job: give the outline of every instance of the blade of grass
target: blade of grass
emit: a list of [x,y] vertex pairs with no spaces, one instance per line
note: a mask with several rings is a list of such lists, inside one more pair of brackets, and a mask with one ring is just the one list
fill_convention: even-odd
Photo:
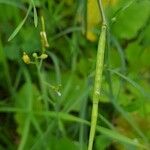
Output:
[[61,83],[61,73],[59,65],[59,60],[55,54],[51,52],[48,51],[47,53],[51,58],[54,64],[55,68],[56,76],[57,84],[60,85]]
[[11,41],[18,33],[24,24],[26,20],[27,19],[30,12],[32,8],[31,2],[28,9],[28,10],[25,17],[21,22],[10,36],[8,39],[8,41]]
[[[109,96],[110,100],[116,109],[122,116],[131,126],[136,132],[145,142],[146,144],[148,140],[147,138],[140,129],[132,117],[125,111],[123,109],[117,102],[117,101],[120,91],[121,88],[124,80],[123,78],[120,78],[120,89],[118,91],[116,96],[114,96],[112,85],[112,81],[110,71],[107,71],[106,69],[106,81],[108,82],[109,92]],[[108,39],[108,43],[107,41],[108,47],[108,51],[110,51],[110,41],[112,41],[115,47],[117,48],[120,55],[121,61],[121,72],[124,73],[125,73],[125,62],[124,55],[122,51],[123,51],[121,47],[117,41],[113,36],[109,34]],[[107,61],[107,65],[109,69],[109,61]],[[109,58],[107,54],[107,59]],[[110,39],[111,37],[111,40]]]
[[134,81],[127,77],[115,70],[109,69],[107,70],[115,74],[125,80],[138,90],[140,91],[138,92],[141,92],[144,97],[150,98],[150,94],[146,93],[142,87]]
[[80,102],[84,99],[86,98],[84,97],[87,97],[91,88],[90,87],[86,87],[83,93],[80,95],[73,101],[72,100],[67,103],[66,104],[62,111],[65,112],[69,113],[72,109],[73,108],[77,105],[81,103]]
[[122,13],[123,12],[128,8],[135,2],[138,0],[131,0],[117,10],[113,16],[112,18],[115,18],[119,16],[121,12]]
[[62,92],[62,96],[59,98],[61,98],[60,101],[60,105],[63,104],[63,103],[69,94],[71,87],[73,83],[73,75],[71,75],[68,79],[67,83],[64,85],[64,90]]
[[41,144],[44,148],[45,150],[46,148],[46,143],[44,139],[43,138],[43,132],[35,116],[34,117],[32,113],[31,120],[31,122],[39,134],[39,135],[41,138],[42,139],[40,143],[41,143]]
[[131,126],[136,132],[144,141],[146,144],[148,141],[148,139],[147,138],[139,128],[135,121],[134,120],[127,112],[123,110],[119,104],[117,102],[116,97],[114,97],[112,86],[112,84],[110,72],[107,72],[106,75],[106,79],[108,83],[109,89],[109,94],[110,100],[118,112],[122,113],[121,114]]
[[27,141],[30,128],[30,122],[31,124],[29,116],[25,121],[24,127],[22,135],[23,135],[19,144],[18,150],[23,150],[25,146],[26,142]]
[[[86,128],[85,124],[81,123],[79,127],[79,136],[80,150],[83,150],[84,148],[84,144],[86,140],[87,134],[87,126]],[[80,112],[79,118],[80,116],[80,118],[85,120],[86,118],[87,108],[88,104],[87,106],[88,98],[88,96],[86,96],[83,100],[81,106],[79,114]]]
[[[90,126],[90,122],[85,120],[69,114],[60,112],[58,113],[57,113],[54,111],[45,111],[39,112],[41,111],[37,112],[38,111],[32,112],[33,111],[28,112],[27,110],[23,110],[19,108],[3,107],[4,108],[0,108],[0,112],[5,112],[9,113],[16,112],[21,112],[30,113],[43,116],[48,116],[52,118],[54,118],[58,117],[59,114],[59,118],[65,121],[73,122],[82,123],[86,125]],[[131,139],[115,131],[113,131],[109,129],[99,126],[98,127],[97,125],[96,130],[99,132],[111,138],[112,139],[114,139],[120,142],[121,142],[131,145],[138,147],[145,148],[145,146],[139,143],[133,139]]]
[[34,24],[36,28],[38,24],[38,18],[37,11],[35,5],[34,0],[31,0],[32,6],[33,4],[34,17]]
[[104,116],[100,114],[99,117],[110,129],[115,130],[115,128],[112,123],[107,120]]
[[57,34],[52,37],[51,42],[53,42],[54,40],[58,40],[57,39],[62,37],[70,33],[75,32],[80,32],[81,31],[81,27],[80,26],[77,26],[73,27],[69,27],[66,29],[61,31]]
[[6,128],[8,127],[6,126],[2,127],[0,127],[0,133],[1,131],[0,138],[1,143],[2,143],[4,144],[0,144],[0,150],[5,150],[6,148],[5,144],[6,146],[7,144],[7,149],[12,150],[14,150],[14,145],[8,135],[9,134],[9,130],[8,132]]
[[1,62],[4,69],[4,73],[6,78],[6,82],[8,83],[6,83],[10,93],[13,97],[14,94],[14,90],[12,84],[10,73],[9,68],[9,66],[4,52],[2,43],[1,38],[0,36],[0,62]]
[[53,123],[50,119],[50,124],[48,126],[46,130],[42,135],[43,136],[38,137],[35,142],[36,143],[33,143],[32,147],[29,149],[33,150],[37,150],[39,146],[40,144],[41,146],[41,142],[45,141],[46,142],[50,135],[53,127],[57,127],[55,126],[56,122],[56,121],[53,120]]
[[42,98],[44,102],[45,108],[47,111],[48,109],[48,98],[49,100],[48,95],[47,88],[43,83],[45,80],[45,75],[43,70],[41,70],[41,67],[43,62],[41,59],[40,63],[37,63],[36,61],[36,66],[38,78],[41,92]]
[[0,3],[5,4],[12,6],[17,7],[25,11],[26,11],[26,9],[18,0],[17,2],[10,0],[0,0]]
[[[31,113],[28,113],[26,118],[25,120],[24,127],[20,143],[19,142],[18,150],[23,150],[25,147],[26,143],[28,139],[30,129],[31,121]],[[25,77],[26,83],[28,83],[29,86],[28,91],[28,97],[29,101],[28,101],[29,103],[27,105],[26,111],[30,112],[32,111],[33,99],[32,88],[30,76],[27,70],[24,68],[23,71],[23,73]]]
[[126,72],[126,67],[125,56],[123,48],[121,46],[118,41],[114,36],[110,35],[111,40],[116,48],[117,48],[119,56],[120,56],[121,62],[121,72],[124,73]]
[[77,5],[77,9],[76,16],[77,18],[81,18],[80,25],[81,23],[82,32],[85,36],[86,34],[86,30],[87,26],[86,28],[87,23],[86,25],[87,19],[86,13],[87,11],[87,0],[81,0],[79,1],[78,1]]

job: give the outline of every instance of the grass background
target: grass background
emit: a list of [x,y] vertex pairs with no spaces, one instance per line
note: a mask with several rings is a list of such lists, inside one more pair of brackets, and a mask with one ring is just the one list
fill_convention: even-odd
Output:
[[[80,0],[37,0],[33,1],[25,0],[0,0],[0,150],[10,150],[39,150],[43,149],[50,150],[61,150],[66,149],[75,150],[79,149],[83,150],[87,148],[92,103],[91,99],[93,84],[97,46],[97,41],[100,31],[100,20],[98,16],[97,6],[91,5],[92,1]],[[97,131],[94,146],[95,150],[113,149],[118,150],[131,150],[149,148],[150,132],[150,119],[149,115],[150,111],[150,48],[150,0],[119,0],[117,1],[104,1],[106,15],[109,27],[107,46],[105,60],[105,65],[102,90],[99,107],[99,114]],[[41,47],[40,31],[42,30],[40,16],[44,16],[46,32],[49,46],[46,50],[48,58],[42,61],[35,61],[32,55],[33,53],[42,54]],[[25,64],[22,59],[23,52],[26,52],[34,64]],[[32,10],[26,15],[30,2],[32,6]],[[8,42],[9,37],[13,39]],[[38,23],[36,16],[37,10]]]

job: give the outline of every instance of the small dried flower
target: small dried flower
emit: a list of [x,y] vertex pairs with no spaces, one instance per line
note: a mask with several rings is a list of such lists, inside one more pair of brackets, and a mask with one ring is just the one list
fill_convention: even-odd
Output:
[[40,57],[41,59],[45,59],[49,56],[48,55],[44,53],[43,54],[42,53]]
[[49,47],[49,42],[48,44],[47,36],[45,31],[41,31],[40,33],[42,45],[45,47]]
[[22,58],[24,62],[24,63],[29,64],[30,64],[31,60],[30,62],[30,58],[24,51]]

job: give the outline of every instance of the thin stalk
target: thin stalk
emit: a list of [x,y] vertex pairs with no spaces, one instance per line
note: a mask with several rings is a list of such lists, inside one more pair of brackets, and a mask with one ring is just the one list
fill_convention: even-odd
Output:
[[93,145],[95,134],[97,122],[98,112],[98,106],[100,94],[101,91],[102,77],[104,62],[104,56],[106,41],[106,32],[107,30],[106,21],[103,9],[101,0],[99,0],[100,9],[103,21],[101,32],[98,44],[98,48],[96,64],[95,80],[94,84],[93,99],[92,113],[91,116],[91,124],[90,133],[89,137],[88,150],[92,150],[93,146]]
[[43,83],[44,79],[43,81],[43,75],[41,71],[42,64],[42,60],[40,60],[39,64],[36,60],[36,65],[38,77],[41,90],[42,94],[42,98],[44,101],[46,111],[47,109],[48,111],[48,103],[47,99],[46,88],[44,84]]
[[99,7],[102,19],[104,25],[105,24],[106,26],[107,23],[104,11],[102,3],[102,0],[99,0]]

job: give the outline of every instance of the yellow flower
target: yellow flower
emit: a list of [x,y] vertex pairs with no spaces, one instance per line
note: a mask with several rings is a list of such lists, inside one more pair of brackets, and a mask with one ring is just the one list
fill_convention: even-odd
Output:
[[[89,39],[91,41],[95,41],[96,39],[96,37],[92,30],[93,30],[95,26],[99,24],[101,21],[101,17],[98,4],[97,0],[88,0],[87,9],[87,39]],[[104,7],[107,7],[109,5],[114,6],[117,2],[119,0],[110,0],[108,4],[108,0],[102,0]]]
[[24,63],[29,64],[30,64],[31,60],[30,62],[30,58],[24,51],[22,58],[24,62]]

